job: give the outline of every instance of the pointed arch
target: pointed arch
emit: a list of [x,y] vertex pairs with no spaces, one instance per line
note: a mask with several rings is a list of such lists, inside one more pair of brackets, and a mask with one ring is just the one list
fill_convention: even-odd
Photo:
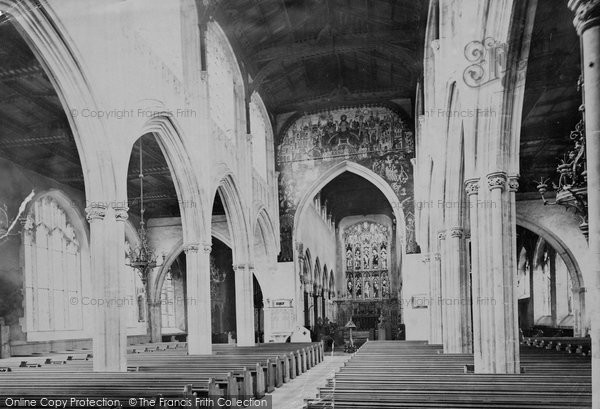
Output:
[[204,215],[205,206],[201,193],[201,185],[194,170],[196,169],[192,162],[184,143],[182,130],[170,117],[162,116],[156,116],[147,121],[140,132],[140,137],[150,133],[154,135],[172,174],[174,184],[180,204],[180,209],[183,231],[183,242],[190,244],[210,241],[206,234],[209,230]]
[[272,220],[266,208],[261,206],[255,218],[255,230],[259,228],[260,235],[265,247],[265,251],[269,258],[276,258],[278,251],[278,233]]
[[578,263],[577,259],[567,245],[553,232],[529,220],[521,215],[517,214],[516,221],[517,225],[522,227],[538,235],[539,239],[532,254],[534,266],[539,262],[535,257],[539,257],[541,249],[545,243],[549,244],[561,258],[565,264],[569,273],[573,288],[584,288],[584,282],[581,268]]
[[[403,254],[405,250],[405,234],[406,230],[405,217],[402,205],[397,196],[389,184],[380,176],[371,170],[361,165],[351,161],[343,161],[324,172],[319,179],[314,182],[305,192],[302,196],[294,216],[293,235],[294,239],[298,237],[298,227],[304,213],[314,198],[327,184],[346,171],[362,177],[371,183],[382,192],[389,202],[396,220],[396,225],[397,247]],[[399,262],[402,256],[399,254]]]
[[305,271],[303,273],[305,277],[305,282],[309,284],[313,283],[312,262],[311,253],[309,249],[306,249],[304,256],[304,267]]
[[248,219],[243,204],[241,195],[234,178],[231,173],[227,173],[220,181],[214,196],[219,195],[224,207],[229,229],[232,246],[233,260],[234,265],[246,263],[250,262],[251,251],[249,246],[250,242]]
[[82,63],[82,59],[72,40],[46,0],[0,0],[0,11],[11,16],[15,26],[41,65],[59,98],[69,123],[78,152],[82,169],[86,199],[90,202],[106,202],[126,196],[119,194],[116,173],[111,160],[110,145],[105,143],[107,136],[103,118],[88,119],[72,113],[84,107],[94,111],[99,110]]
[[315,262],[314,270],[313,268],[314,276],[313,283],[317,290],[320,289],[321,283],[322,285],[321,278],[322,273],[321,268],[320,261],[318,255]]

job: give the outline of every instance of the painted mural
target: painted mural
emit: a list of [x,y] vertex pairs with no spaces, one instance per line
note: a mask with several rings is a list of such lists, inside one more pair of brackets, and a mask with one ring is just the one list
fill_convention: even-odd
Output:
[[413,174],[411,160],[414,156],[414,135],[405,122],[394,112],[387,107],[370,106],[368,107],[350,108],[307,114],[292,123],[283,133],[277,152],[278,169],[280,173],[279,181],[282,246],[280,261],[291,261],[293,256],[292,245],[293,219],[299,202],[311,184],[330,168],[343,161],[353,161],[373,171],[387,181],[398,197],[398,203],[392,205],[402,206],[404,212],[406,229],[405,235],[406,253],[416,253],[414,233],[413,190]]

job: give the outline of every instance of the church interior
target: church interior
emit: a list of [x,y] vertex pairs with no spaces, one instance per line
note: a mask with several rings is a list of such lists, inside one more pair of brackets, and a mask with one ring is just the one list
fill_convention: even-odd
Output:
[[600,408],[600,7],[596,0],[0,0],[0,406],[123,407],[417,408]]

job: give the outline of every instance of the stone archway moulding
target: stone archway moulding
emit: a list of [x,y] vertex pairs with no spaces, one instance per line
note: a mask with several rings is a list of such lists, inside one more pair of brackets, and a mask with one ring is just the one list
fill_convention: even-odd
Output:
[[154,134],[172,174],[175,187],[180,205],[180,209],[184,244],[196,244],[207,241],[207,231],[208,226],[204,217],[204,211],[206,207],[203,201],[200,182],[196,176],[195,169],[182,140],[182,133],[172,119],[164,116],[158,116],[150,119],[143,127],[139,135]]
[[405,225],[404,214],[401,203],[391,187],[385,180],[375,173],[362,165],[349,161],[344,161],[327,170],[322,176],[309,187],[298,204],[294,217],[293,234],[293,239],[297,240],[298,229],[299,223],[307,206],[311,203],[313,197],[321,191],[326,185],[344,172],[349,172],[362,177],[380,190],[387,199],[393,211],[394,216],[396,220],[396,234],[399,242],[398,244],[404,253],[405,249],[404,243]]
[[574,288],[580,288],[584,287],[584,280],[577,260],[564,242],[554,234],[548,230],[522,217],[517,215],[516,222],[517,225],[527,229],[536,234],[553,248],[562,259],[566,266]]
[[9,15],[14,21],[16,27],[42,66],[61,102],[70,125],[80,158],[84,179],[86,198],[88,202],[110,203],[119,200],[116,181],[116,174],[112,165],[110,145],[105,143],[107,139],[103,120],[98,118],[87,118],[72,115],[73,110],[85,108],[97,111],[97,105],[83,66],[83,62],[72,40],[46,0],[26,0],[20,1],[0,0],[0,11]]

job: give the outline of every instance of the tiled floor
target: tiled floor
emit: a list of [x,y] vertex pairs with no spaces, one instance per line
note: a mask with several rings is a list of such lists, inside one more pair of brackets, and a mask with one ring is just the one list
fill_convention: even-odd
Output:
[[333,377],[334,372],[344,364],[349,359],[351,355],[345,355],[343,356],[326,356],[323,362],[296,378],[290,382],[283,385],[272,393],[273,405],[273,409],[300,409],[304,407],[305,399],[316,397],[318,387],[325,385],[327,379]]

